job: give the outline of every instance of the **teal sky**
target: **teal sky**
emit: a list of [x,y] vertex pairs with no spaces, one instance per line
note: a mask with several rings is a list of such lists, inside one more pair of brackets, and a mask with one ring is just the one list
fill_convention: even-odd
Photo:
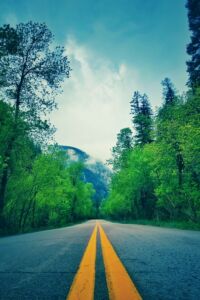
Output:
[[101,159],[109,158],[109,150],[115,142],[117,132],[122,128],[130,125],[129,104],[134,90],[138,89],[148,94],[154,107],[161,104],[161,89],[160,82],[166,76],[170,77],[180,92],[186,89],[185,85],[187,78],[185,62],[187,58],[185,49],[189,39],[189,34],[187,20],[187,13],[184,0],[103,0],[99,1],[81,0],[0,0],[0,24],[9,23],[14,24],[31,20],[41,22],[45,22],[55,35],[56,43],[64,45],[70,60],[72,69],[71,77],[65,85],[63,95],[58,99],[60,110],[52,115],[52,120],[58,128],[56,138],[60,143],[79,147],[97,157]]

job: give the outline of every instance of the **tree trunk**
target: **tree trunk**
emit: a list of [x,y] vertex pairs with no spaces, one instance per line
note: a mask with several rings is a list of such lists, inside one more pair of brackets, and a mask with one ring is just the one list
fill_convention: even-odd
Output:
[[32,210],[32,218],[31,227],[34,228],[35,226],[35,214],[36,206],[36,202],[34,199]]
[[18,227],[19,225],[19,230],[23,229],[22,228],[22,221],[24,216],[25,210],[26,202],[24,202],[20,213],[19,223]]
[[176,160],[178,169],[178,173],[179,187],[182,187],[183,179],[183,175],[184,163],[182,154],[179,152],[176,157]]
[[2,179],[1,177],[0,192],[0,215],[3,211],[4,205],[5,194],[8,178],[8,167],[5,167],[3,170]]

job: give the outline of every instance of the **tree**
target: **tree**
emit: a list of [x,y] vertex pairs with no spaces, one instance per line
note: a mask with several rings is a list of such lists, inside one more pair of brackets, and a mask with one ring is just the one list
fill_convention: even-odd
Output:
[[126,158],[128,154],[132,148],[133,144],[133,141],[132,132],[130,128],[124,128],[120,130],[120,131],[117,135],[117,141],[116,146],[112,148],[112,159],[107,162],[113,166],[113,170],[116,171],[120,170],[122,166],[124,166],[126,162]]
[[171,121],[174,122],[173,118],[176,117],[174,113],[174,107],[172,106],[179,104],[178,102],[180,102],[177,96],[176,95],[176,91],[174,86],[170,79],[166,77],[161,83],[163,90],[162,95],[163,93],[163,104],[158,110],[156,122],[157,128],[157,139],[163,139],[161,138],[165,136],[165,122]]
[[146,94],[142,95],[138,92],[135,92],[131,101],[131,107],[132,121],[136,131],[135,138],[135,144],[143,146],[144,145],[152,142],[152,129],[153,125],[152,116],[152,112],[150,104],[148,98]]
[[192,89],[200,85],[200,4],[199,0],[187,0],[187,2],[186,6],[188,10],[188,14],[189,28],[192,34],[191,37],[191,41],[188,45],[187,48],[187,52],[191,57],[191,58],[187,63],[187,70],[189,74],[189,77],[188,84]]
[[6,65],[5,83],[2,92],[3,96],[14,102],[15,108],[15,118],[17,119],[21,109],[23,111],[29,122],[34,121],[36,125],[40,114],[50,111],[55,107],[55,102],[54,98],[56,93],[60,87],[60,84],[67,75],[68,78],[70,69],[68,60],[64,53],[64,47],[57,47],[52,51],[50,48],[53,38],[52,34],[45,24],[42,24],[30,22],[26,24],[22,23],[16,26],[16,33],[18,37],[17,42],[17,51],[11,54],[0,56],[0,66],[4,69]]
[[161,83],[163,87],[163,98],[164,102],[161,108],[159,109],[156,121],[156,135],[157,141],[162,143],[166,143],[166,145],[171,145],[172,149],[171,155],[174,155],[177,167],[178,173],[178,177],[179,187],[181,187],[183,182],[184,160],[180,144],[180,140],[178,134],[180,112],[182,105],[182,97],[177,97],[175,88],[173,84],[169,78],[165,78]]
[[142,147],[135,147],[131,150],[129,155],[126,159],[126,167],[122,167],[121,170],[113,175],[110,188],[110,192],[106,201],[102,206],[102,210],[103,214],[107,214],[111,216],[116,219],[119,218],[127,219],[128,218],[136,219],[141,218],[152,218],[154,215],[155,202],[154,187],[153,181],[151,177],[151,166],[150,162],[154,160],[153,149],[153,144],[149,144]]
[[[9,25],[5,25],[2,27],[0,27],[0,58],[7,55],[13,55],[17,53],[18,48],[19,38],[16,32],[16,30]],[[3,66],[1,66],[0,73],[0,88],[6,85],[5,77],[6,71],[6,66],[7,68],[6,64],[3,68]]]
[[[19,119],[23,118],[29,125],[27,129],[30,135],[36,136],[42,132],[47,132],[50,127],[47,121],[44,117],[50,111],[55,108],[55,95],[60,90],[61,84],[65,77],[69,76],[70,69],[68,60],[64,53],[64,48],[60,47],[51,50],[51,45],[53,38],[51,31],[43,24],[29,22],[25,24],[21,23],[14,29],[9,26],[4,26],[0,31],[0,47],[2,55],[0,57],[1,78],[1,94],[3,98],[14,103],[14,123],[11,136],[7,144],[4,157],[6,162],[4,165],[0,186],[0,211],[3,208],[6,188],[10,169],[10,161],[14,144],[18,135],[19,123]],[[11,48],[9,40],[12,36],[11,43],[15,50],[11,52]]]
[[169,78],[165,78],[161,83],[162,83],[163,89],[163,93],[164,105],[169,105],[173,103],[174,103],[174,101],[176,97],[176,92],[173,84]]
[[9,26],[11,25],[7,24],[0,28],[0,57],[11,54],[16,54],[18,50],[19,38],[15,29]]
[[[34,228],[65,225],[70,222],[88,218],[93,213],[92,199],[94,191],[91,184],[86,183],[82,180],[83,174],[83,166],[78,162],[70,162],[68,158],[64,152],[60,151],[55,147],[51,147],[48,151],[39,154],[31,160],[30,155],[31,152],[26,145],[26,153],[19,152],[23,160],[17,166],[8,183],[6,202],[4,210],[4,215],[7,227],[12,232],[25,231]],[[32,164],[31,168],[27,168],[27,160]]]

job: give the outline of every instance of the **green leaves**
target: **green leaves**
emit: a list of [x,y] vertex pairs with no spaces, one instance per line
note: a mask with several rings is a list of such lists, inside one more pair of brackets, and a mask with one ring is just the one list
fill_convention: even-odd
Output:
[[67,163],[67,159],[64,153],[50,150],[50,152],[38,155],[35,159],[30,170],[18,169],[16,174],[13,174],[9,181],[6,205],[4,213],[9,226],[14,227],[18,231],[23,231],[35,227],[37,228],[42,227],[65,225],[70,222],[86,218],[92,215],[93,211],[92,197],[94,192],[91,184],[84,183],[82,180],[82,166],[78,163]]
[[[192,93],[188,93],[185,98],[177,97],[172,101],[172,92],[168,93],[170,87],[166,87],[166,102],[159,112],[156,118],[154,131],[155,141],[150,143],[136,145],[127,152],[119,151],[117,147],[114,148],[113,157],[117,164],[118,170],[113,174],[109,195],[102,207],[102,214],[111,216],[116,219],[126,219],[130,218],[135,219],[150,219],[154,218],[164,220],[184,220],[194,222],[200,222],[200,115],[200,93],[198,88]],[[134,100],[132,103],[135,114],[134,120],[137,132],[139,127],[142,123],[144,116],[140,114],[140,105],[141,101],[139,93],[135,93]],[[120,145],[119,140],[117,146],[121,149],[118,145]]]
[[191,41],[188,45],[187,48],[187,52],[191,57],[191,58],[187,63],[187,70],[189,74],[189,79],[188,84],[191,88],[195,89],[196,88],[200,85],[200,71],[199,67],[200,61],[199,51],[200,47],[200,30],[199,32],[200,24],[200,17],[199,19],[200,12],[200,8],[199,1],[197,0],[188,0],[186,6],[188,8],[188,12],[189,28],[191,32]]
[[132,121],[136,132],[135,135],[135,143],[136,145],[140,145],[142,146],[153,141],[152,136],[153,123],[152,116],[152,112],[148,97],[146,94],[141,95],[138,91],[136,93],[135,91],[131,102],[131,107]]
[[[3,98],[14,101],[16,119],[23,112],[23,116],[30,125],[30,130],[34,131],[37,126],[41,125],[39,121],[43,115],[51,111],[56,107],[55,96],[60,90],[61,84],[66,77],[69,77],[70,68],[68,59],[64,52],[65,51],[63,47],[52,47],[53,37],[51,32],[44,23],[29,22],[25,24],[23,23],[18,24],[15,28],[11,28],[8,24],[0,29],[0,68],[2,71],[0,78],[2,85],[1,93]],[[47,128],[40,126],[38,133],[43,131]],[[17,46],[11,49],[11,44]]]
[[117,142],[115,147],[113,147],[112,152],[113,158],[107,162],[112,165],[114,171],[118,171],[123,166],[125,166],[128,155],[133,146],[133,141],[132,132],[130,128],[123,128],[117,136]]

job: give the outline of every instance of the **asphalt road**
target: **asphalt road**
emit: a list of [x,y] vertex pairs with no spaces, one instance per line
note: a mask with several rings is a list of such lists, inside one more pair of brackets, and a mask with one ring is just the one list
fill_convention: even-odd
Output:
[[126,225],[102,222],[103,227],[109,238],[114,246],[117,253],[138,289],[143,299],[152,300],[176,300],[200,300],[200,233],[198,232],[174,229],[160,228],[151,226],[133,225]]
[[[138,289],[143,299],[152,300],[160,299],[164,300],[173,299],[197,300],[200,299],[200,233],[191,231],[169,229],[138,225],[127,225],[103,221],[99,221],[105,231],[115,250]],[[73,280],[95,224],[95,221],[90,221],[85,223],[65,228],[45,231],[9,237],[0,238],[0,299],[13,299],[17,300],[30,299],[65,299]],[[107,290],[100,244],[98,235],[97,244],[96,274],[95,299],[101,300],[108,299]]]

